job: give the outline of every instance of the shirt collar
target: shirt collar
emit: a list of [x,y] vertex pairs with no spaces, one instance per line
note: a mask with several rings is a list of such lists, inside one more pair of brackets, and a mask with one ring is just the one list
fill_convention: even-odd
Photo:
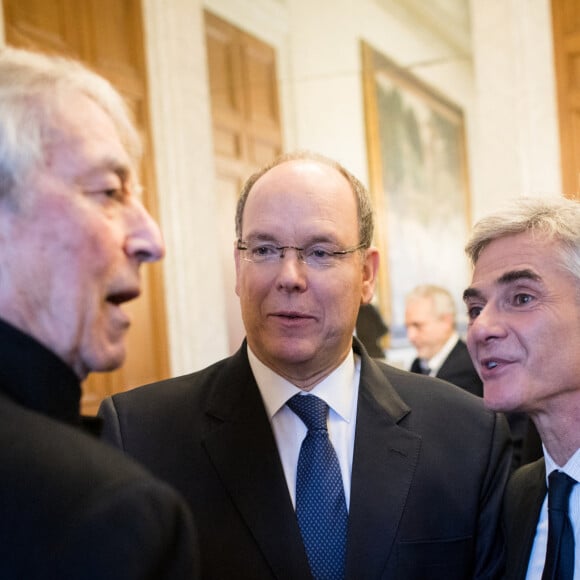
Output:
[[[343,362],[322,381],[313,388],[309,393],[317,396],[325,401],[333,411],[339,415],[344,421],[350,422],[355,418],[351,417],[353,407],[354,387],[354,374],[360,370],[360,357],[351,350]],[[248,359],[270,420],[286,403],[293,396],[303,391],[261,362],[248,345]]]
[[432,358],[427,361],[427,367],[431,370],[431,374],[436,374],[439,370],[456,344],[459,339],[457,332],[453,332],[452,334],[443,346],[438,353],[435,354]]
[[545,460],[546,474],[546,483],[550,474],[555,470],[562,471],[580,483],[580,448],[575,452],[566,463],[564,466],[559,466],[550,455],[544,445],[542,445]]

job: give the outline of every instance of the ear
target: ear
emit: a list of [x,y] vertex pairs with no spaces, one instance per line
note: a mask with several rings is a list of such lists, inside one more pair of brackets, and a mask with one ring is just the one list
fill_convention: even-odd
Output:
[[363,277],[362,284],[361,303],[364,304],[369,303],[372,299],[376,282],[380,256],[378,249],[374,247],[369,247],[366,251],[366,253],[363,264]]
[[236,241],[234,241],[234,250],[235,272],[236,278],[235,289],[236,295],[240,295],[239,289],[240,287],[240,264],[241,256],[240,251],[237,247]]

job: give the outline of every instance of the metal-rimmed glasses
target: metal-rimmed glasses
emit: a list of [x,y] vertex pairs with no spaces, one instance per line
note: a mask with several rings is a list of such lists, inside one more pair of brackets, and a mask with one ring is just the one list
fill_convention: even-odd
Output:
[[241,240],[237,240],[237,249],[245,252],[243,260],[258,264],[268,264],[279,263],[284,257],[287,250],[294,250],[297,255],[297,259],[310,267],[317,269],[321,269],[331,267],[337,264],[345,256],[365,247],[365,244],[362,243],[354,247],[338,250],[334,249],[334,246],[322,243],[317,243],[304,248],[289,245],[283,246],[279,246],[272,242],[256,241],[245,242]]

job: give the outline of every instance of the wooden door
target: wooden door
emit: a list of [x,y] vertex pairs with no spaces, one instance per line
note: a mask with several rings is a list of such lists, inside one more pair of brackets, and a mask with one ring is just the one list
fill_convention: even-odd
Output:
[[[148,131],[147,91],[142,32],[141,0],[18,0],[3,0],[7,44],[73,57],[83,61],[114,84],[127,99],[137,124],[145,140],[145,155],[142,167],[142,179],[145,191],[145,204],[154,216],[156,208],[151,144],[146,138]],[[131,315],[133,323],[127,339],[128,355],[124,367],[115,373],[94,374],[84,383],[82,405],[84,414],[95,414],[102,398],[115,392],[167,377],[169,372],[165,315],[161,265],[145,265],[142,270],[143,296],[126,306]]]
[[211,13],[205,11],[205,30],[212,111],[216,193],[220,215],[220,252],[226,289],[226,302],[229,346],[231,353],[238,349],[244,334],[238,299],[235,293],[235,280],[233,256],[235,207],[242,184],[252,173],[282,152],[282,135],[279,110],[275,50],[270,46]]
[[557,95],[559,118],[563,183],[564,194],[571,198],[580,199],[580,2],[576,0],[552,0],[554,47],[557,82]]

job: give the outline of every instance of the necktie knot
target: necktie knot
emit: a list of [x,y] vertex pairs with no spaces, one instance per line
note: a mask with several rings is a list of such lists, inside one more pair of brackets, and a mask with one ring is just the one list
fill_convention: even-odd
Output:
[[562,511],[567,513],[569,497],[573,487],[577,482],[565,473],[560,471],[553,471],[549,477],[548,509]]
[[313,395],[303,395],[299,394],[292,397],[287,403],[288,407],[300,418],[309,430],[327,430],[328,405],[321,399]]

